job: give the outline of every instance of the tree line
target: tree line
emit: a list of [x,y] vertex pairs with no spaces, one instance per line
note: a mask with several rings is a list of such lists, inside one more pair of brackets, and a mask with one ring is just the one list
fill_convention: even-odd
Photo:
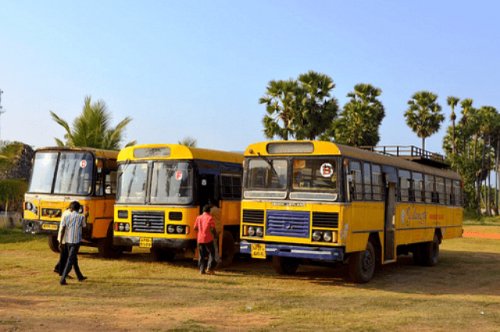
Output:
[[[262,120],[264,136],[269,139],[324,140],[354,146],[376,146],[380,140],[379,128],[385,116],[385,107],[379,99],[383,90],[368,83],[356,84],[351,92],[347,94],[348,100],[342,108],[333,94],[335,83],[329,75],[312,71],[299,75],[296,79],[280,80],[271,80],[267,85],[265,94],[259,99],[259,103],[265,106],[265,114]],[[461,175],[464,185],[465,207],[480,212],[482,207],[489,216],[493,210],[498,216],[500,171],[500,115],[496,108],[491,106],[474,107],[472,98],[461,99],[450,95],[446,100],[450,110],[449,125],[442,143],[446,158],[454,170]],[[85,98],[82,113],[74,119],[72,126],[54,112],[50,112],[54,121],[65,129],[64,141],[56,138],[56,143],[60,146],[83,146],[106,149],[119,150],[122,143],[125,129],[132,119],[127,117],[121,121],[114,128],[110,124],[111,115],[102,99],[94,103],[89,96]],[[429,91],[418,91],[411,96],[404,111],[405,122],[422,141],[422,149],[425,150],[425,140],[439,130],[445,119],[437,94]],[[188,136],[178,143],[196,147],[196,139]],[[492,187],[491,171],[495,174],[495,186]],[[456,109],[461,114],[458,120]],[[134,140],[126,145],[136,144]]]
[[[280,80],[272,80],[268,83],[265,95],[259,99],[259,103],[265,105],[266,113],[263,118],[264,134],[268,139],[316,139],[330,141],[353,146],[376,146],[380,140],[379,128],[385,116],[384,106],[379,98],[383,90],[368,83],[356,84],[352,92],[347,93],[348,101],[341,109],[332,93],[335,86],[332,78],[325,74],[310,71],[300,75],[296,79]],[[443,142],[446,159],[454,170],[460,174],[464,182],[465,207],[476,211],[479,215],[483,208],[488,216],[493,212],[498,216],[500,171],[500,115],[494,106],[472,107],[473,100],[469,98],[461,100],[453,95],[446,99],[450,110],[450,124]],[[429,91],[417,91],[407,102],[407,108],[404,112],[406,123],[422,141],[422,150],[425,150],[425,140],[438,131],[445,119],[437,94]],[[458,121],[455,110],[460,101],[461,117]],[[492,171],[496,176],[495,185],[493,189],[491,177]]]

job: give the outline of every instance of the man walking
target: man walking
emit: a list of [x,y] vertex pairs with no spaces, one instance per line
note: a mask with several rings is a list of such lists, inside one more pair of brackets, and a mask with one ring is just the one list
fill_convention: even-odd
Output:
[[203,208],[203,214],[197,217],[195,222],[194,229],[198,232],[197,236],[197,240],[199,252],[199,258],[198,265],[200,270],[200,274],[215,274],[214,269],[216,265],[214,241],[215,235],[215,223],[210,213],[210,206],[206,204]]
[[86,225],[84,216],[78,213],[80,206],[79,202],[73,201],[70,205],[70,213],[65,216],[60,226],[64,235],[63,236],[63,241],[68,253],[68,258],[61,276],[60,283],[62,285],[66,285],[66,278],[73,267],[79,281],[83,281],[87,279],[81,272],[78,264],[78,260],[77,256],[82,238],[82,230]]

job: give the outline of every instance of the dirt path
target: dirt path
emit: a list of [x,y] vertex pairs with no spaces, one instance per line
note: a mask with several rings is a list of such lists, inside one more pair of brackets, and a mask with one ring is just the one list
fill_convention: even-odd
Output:
[[496,239],[500,240],[500,234],[496,233],[482,233],[478,232],[464,231],[463,236],[465,238],[475,238],[492,239]]

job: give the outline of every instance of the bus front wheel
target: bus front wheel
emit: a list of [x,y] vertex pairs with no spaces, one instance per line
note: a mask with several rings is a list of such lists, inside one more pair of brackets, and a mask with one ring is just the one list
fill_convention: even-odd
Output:
[[278,274],[287,275],[291,275],[295,274],[299,266],[299,261],[293,258],[276,256],[273,256],[273,261],[272,259],[273,267]]
[[60,252],[59,247],[59,243],[57,239],[57,235],[49,235],[48,238],[48,243],[49,247],[53,252],[58,253]]
[[371,280],[374,274],[376,262],[375,251],[373,246],[371,242],[368,242],[366,249],[364,251],[353,253],[349,259],[349,274],[352,280],[357,283],[365,283]]
[[154,261],[173,261],[175,257],[176,253],[175,251],[171,249],[159,248],[152,248],[150,252],[151,252]]
[[234,239],[232,235],[229,231],[225,231],[223,232],[222,241],[221,263],[221,267],[225,267],[229,266],[232,262],[234,258],[235,252],[235,246]]

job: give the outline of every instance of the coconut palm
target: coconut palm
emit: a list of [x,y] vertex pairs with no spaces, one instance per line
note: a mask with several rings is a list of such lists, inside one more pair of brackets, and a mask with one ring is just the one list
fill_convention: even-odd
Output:
[[291,79],[288,80],[270,81],[267,88],[266,95],[259,99],[259,103],[266,105],[266,114],[263,119],[264,129],[264,133],[267,138],[279,137],[285,140],[292,136],[294,131],[293,124],[294,117],[297,109],[297,96],[299,88],[298,81]]
[[344,107],[335,126],[335,140],[340,143],[356,146],[376,146],[380,139],[378,131],[380,125],[385,115],[384,107],[380,100],[376,99],[381,95],[382,90],[369,84],[358,84],[354,86],[354,91],[347,94],[351,99]]
[[[96,102],[92,102],[91,97],[87,96],[84,101],[82,112],[73,122],[71,129],[68,122],[61,118],[55,113],[50,111],[53,120],[65,129],[66,132],[64,136],[65,142],[55,137],[58,146],[83,147],[88,147],[113,150],[118,150],[123,139],[125,127],[129,124],[132,119],[127,117],[118,123],[114,128],[110,127],[111,115],[104,101],[100,100]],[[131,142],[126,145],[131,145],[136,142]]]
[[447,100],[447,104],[449,105],[451,109],[451,113],[450,118],[452,122],[452,150],[454,154],[456,150],[455,131],[455,125],[456,115],[454,111],[454,110],[456,106],[460,100],[459,98],[452,96],[448,96]]
[[298,79],[300,96],[297,96],[300,102],[298,111],[294,118],[295,124],[295,137],[298,139],[307,139],[311,140],[315,139],[329,129],[338,112],[338,104],[336,99],[330,95],[335,85],[332,78],[327,75],[312,71],[299,75]]
[[419,91],[413,95],[411,99],[408,102],[409,107],[405,113],[406,123],[422,140],[422,150],[425,150],[425,139],[439,130],[441,122],[444,121],[444,116],[441,112],[441,107],[437,102],[437,95],[427,91]]
[[178,144],[187,146],[188,147],[196,147],[197,145],[197,140],[195,138],[188,136],[182,139],[183,140],[178,141]]

